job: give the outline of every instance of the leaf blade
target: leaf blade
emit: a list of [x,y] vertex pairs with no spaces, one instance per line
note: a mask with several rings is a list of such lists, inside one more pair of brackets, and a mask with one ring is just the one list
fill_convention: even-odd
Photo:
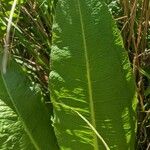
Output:
[[95,135],[87,126],[82,119],[77,117],[67,108],[69,107],[82,114],[96,129],[104,139],[110,148],[111,149],[134,149],[135,130],[136,114],[135,116],[136,98],[134,80],[127,55],[123,47],[122,40],[115,24],[105,4],[96,0],[88,1],[68,0],[58,2],[55,19],[56,21],[53,28],[54,33],[53,36],[53,44],[51,56],[52,60],[52,71],[50,75],[51,84],[50,85],[51,94],[53,101],[55,118],[54,121],[55,131],[57,135],[61,149],[69,149],[74,150],[79,149],[94,150],[105,149],[105,148]]
[[25,150],[29,149],[31,150],[35,150],[35,149],[32,144],[31,144],[29,139],[25,132],[19,119],[16,113],[16,112],[12,111],[14,110],[12,109],[1,100],[0,101],[0,144],[0,149],[3,150],[11,149],[20,150]]
[[41,101],[41,96],[30,89],[30,85],[29,81],[21,69],[15,62],[11,62],[11,63],[6,74],[1,74],[0,78],[3,81],[0,87],[2,89],[6,89],[4,94],[0,94],[0,98],[5,101],[5,97],[3,97],[3,95],[7,95],[7,97],[6,101],[11,101],[12,106],[21,120],[23,127],[35,149],[39,150],[44,149],[58,149],[57,142],[55,138],[55,137],[49,116],[48,112],[45,107],[43,103]]

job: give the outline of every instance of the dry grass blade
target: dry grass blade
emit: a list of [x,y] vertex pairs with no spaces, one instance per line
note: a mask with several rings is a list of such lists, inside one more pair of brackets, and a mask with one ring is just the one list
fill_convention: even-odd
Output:
[[77,113],[80,118],[87,123],[87,124],[91,129],[97,136],[104,145],[106,149],[106,150],[110,150],[109,146],[107,144],[103,138],[92,125],[83,115],[78,112],[74,110],[72,110],[76,113]]
[[75,108],[71,107],[69,107],[66,105],[62,103],[53,102],[53,103],[56,107],[59,106],[63,106],[64,107],[73,113],[77,114],[89,127],[94,133],[103,144],[106,149],[106,150],[110,150],[109,146],[108,145],[103,138],[93,126],[80,112],[79,114],[79,110],[78,112]]

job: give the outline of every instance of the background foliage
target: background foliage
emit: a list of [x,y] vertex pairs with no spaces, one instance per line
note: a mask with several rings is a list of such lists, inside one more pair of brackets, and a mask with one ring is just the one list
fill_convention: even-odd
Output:
[[[16,60],[22,67],[25,73],[28,74],[28,77],[32,84],[31,87],[34,87],[36,90],[41,92],[45,104],[48,108],[48,110],[52,110],[49,100],[48,79],[49,73],[51,69],[49,68],[50,58],[51,35],[52,35],[51,31],[53,19],[53,13],[52,4],[57,2],[56,1],[46,0],[45,1],[39,0],[29,0],[27,1],[23,0],[18,2],[13,17],[13,26],[11,29],[9,48],[10,50],[9,61],[13,55]],[[136,149],[143,150],[150,148],[150,82],[150,58],[149,47],[150,49],[149,20],[150,11],[149,4],[149,0],[135,0],[131,1],[127,0],[105,0],[109,7],[109,8],[113,15],[121,32],[124,41],[124,45],[128,53],[130,60],[132,68],[136,78],[137,90],[138,94],[139,104],[137,112],[138,116],[138,127]],[[13,1],[11,0],[1,0],[0,3],[0,52],[2,53],[5,43],[6,30],[11,8]]]

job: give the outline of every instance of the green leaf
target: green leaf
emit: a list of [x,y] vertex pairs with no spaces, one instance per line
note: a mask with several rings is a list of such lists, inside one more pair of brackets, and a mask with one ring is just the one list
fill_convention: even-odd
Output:
[[[4,136],[4,140],[0,140],[0,144],[1,146],[4,150],[9,148],[8,145],[11,145],[13,150],[30,150],[34,149],[39,150],[47,150],[51,149],[54,150],[58,150],[57,142],[54,133],[50,118],[51,114],[49,114],[41,100],[41,95],[35,92],[30,86],[31,85],[28,79],[25,75],[21,68],[16,63],[12,61],[9,65],[8,69],[6,74],[0,74],[0,99],[3,100],[3,103],[0,103],[0,111],[5,113],[4,114],[4,118],[0,118],[1,128],[5,128],[6,131],[0,130],[0,136]],[[13,147],[14,143],[14,141],[18,143],[22,146],[22,148],[18,147],[19,148]],[[18,138],[16,135],[13,141],[14,134],[19,134]],[[28,143],[30,143],[31,147],[27,147]],[[7,115],[10,110],[11,114]],[[12,125],[12,129],[8,128]],[[23,135],[21,136],[21,132],[23,132]],[[24,133],[25,134],[27,138],[24,137]],[[19,142],[23,140],[23,142]],[[18,128],[17,130],[15,129]],[[19,139],[22,138],[21,140]]]
[[[55,21],[53,28],[53,43],[51,57],[52,64],[51,65],[52,70],[50,74],[50,87],[52,100],[54,107],[54,125],[59,144],[62,150],[75,150],[79,149],[84,150],[102,150],[106,148],[101,140],[97,136],[87,123],[87,120],[104,140],[111,150],[134,150],[136,117],[135,113],[136,103],[136,96],[134,80],[127,54],[124,49],[121,37],[119,32],[106,5],[98,0],[62,0],[57,3]],[[78,112],[80,116],[73,112]]]
[[16,113],[1,100],[0,101],[0,149],[3,150],[13,149],[14,150],[35,150],[35,149],[31,143],[29,139],[29,138],[24,130],[21,122]]

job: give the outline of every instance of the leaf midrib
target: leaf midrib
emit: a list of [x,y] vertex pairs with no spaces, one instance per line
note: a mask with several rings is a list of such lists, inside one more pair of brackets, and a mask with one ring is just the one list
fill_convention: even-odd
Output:
[[[91,77],[90,66],[88,53],[87,44],[85,36],[85,32],[83,20],[81,8],[79,0],[77,0],[77,2],[79,14],[80,21],[82,34],[83,41],[84,53],[85,58],[87,78],[88,86],[89,100],[90,104],[89,107],[90,105],[91,119],[91,123],[96,130],[96,125],[95,114],[94,110],[93,95],[92,86]],[[94,150],[99,150],[98,141],[97,137],[95,133],[93,133],[93,134]]]
[[10,93],[9,90],[9,89],[6,82],[5,81],[3,73],[1,71],[1,76],[6,90],[11,101],[14,106],[14,107],[16,110],[19,117],[22,122],[22,126],[23,125],[25,131],[29,137],[31,141],[31,142],[34,146],[36,150],[40,150],[40,149],[37,143],[34,139],[27,127],[25,123],[23,118],[22,118],[20,113],[19,112],[19,111],[16,106],[14,102],[13,98]]

